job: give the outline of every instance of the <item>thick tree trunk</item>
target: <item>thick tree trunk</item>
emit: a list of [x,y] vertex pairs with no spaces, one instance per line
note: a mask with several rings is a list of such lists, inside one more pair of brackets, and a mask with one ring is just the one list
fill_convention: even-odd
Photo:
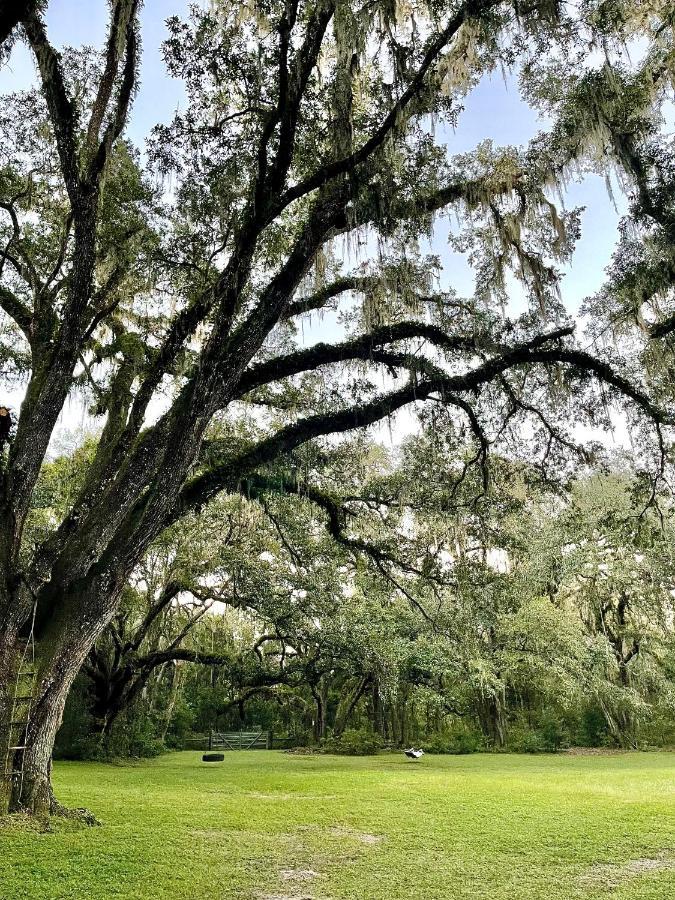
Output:
[[408,719],[407,698],[406,693],[402,692],[399,699],[398,705],[400,729],[400,744],[405,747],[409,746],[409,736]]
[[313,737],[315,742],[321,742],[326,735],[327,719],[328,691],[328,684],[326,676],[322,676],[319,680],[318,684],[312,684],[311,690],[315,703],[315,717],[313,721]]
[[374,732],[382,737],[385,737],[384,719],[382,702],[377,679],[374,677],[372,685],[372,725]]
[[77,656],[70,656],[63,648],[51,661],[45,670],[38,659],[41,673],[35,699],[31,705],[28,727],[20,731],[5,729],[0,733],[3,751],[7,751],[13,741],[17,741],[20,748],[7,754],[10,770],[15,773],[11,778],[11,789],[8,801],[9,811],[25,810],[37,814],[49,814],[56,809],[51,787],[51,759],[56,734],[61,723],[66,698],[79,667]]
[[498,696],[494,695],[485,696],[481,695],[478,699],[477,704],[477,708],[480,727],[484,735],[492,746],[499,748],[503,748],[506,737],[502,704],[501,703]]
[[339,706],[336,715],[334,726],[334,735],[339,736],[343,733],[359,701],[365,692],[371,680],[371,675],[366,675],[358,681],[351,693],[344,697]]
[[61,724],[65,702],[79,667],[76,660],[67,656],[65,652],[59,654],[42,682],[43,691],[35,705],[25,739],[26,749],[16,753],[14,766],[21,774],[14,777],[9,810],[28,812],[38,816],[61,815],[77,818],[87,824],[96,824],[96,818],[86,809],[68,810],[59,803],[54,794],[51,782],[53,748],[56,735]]
[[[60,614],[53,619],[35,644],[35,677],[33,683],[33,701],[26,708],[28,723],[25,729],[11,728],[6,714],[0,734],[0,754],[6,770],[15,774],[6,777],[5,806],[9,811],[23,810],[40,815],[64,811],[55,800],[51,786],[51,760],[56,735],[61,723],[66,699],[77,673],[96,640],[113,615],[120,589],[108,582],[109,590],[107,595],[99,593],[95,584],[90,585],[88,591],[80,593],[75,603],[71,598],[64,598]],[[5,647],[0,659],[0,671],[13,670],[14,676],[2,681],[6,692],[5,706],[11,712],[16,682],[17,662],[23,656],[20,642],[15,642],[14,647]],[[9,750],[13,746],[19,746],[15,751]],[[32,659],[32,652],[25,657]]]
[[100,669],[94,672],[93,667],[85,668],[86,673],[89,677],[92,688],[92,699],[90,710],[96,731],[102,736],[108,734],[118,717],[131,706],[141,692],[146,682],[146,678],[138,676],[130,665],[126,663],[116,668]]
[[324,714],[324,710],[321,697],[318,691],[313,688],[312,692],[315,703],[315,713],[312,722],[313,739],[316,744],[321,741],[323,736],[325,719]]
[[17,751],[15,766],[21,770],[22,775],[15,777],[12,803],[13,809],[24,809],[36,814],[50,814],[55,811],[51,782],[52,753],[56,734],[60,725],[66,698],[75,674],[70,678],[59,678],[51,688],[47,690],[36,704],[26,737],[26,750]]

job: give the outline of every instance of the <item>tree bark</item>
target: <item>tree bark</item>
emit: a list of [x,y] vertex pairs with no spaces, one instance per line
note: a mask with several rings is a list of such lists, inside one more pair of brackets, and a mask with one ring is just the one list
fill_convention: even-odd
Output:
[[385,736],[383,709],[382,702],[380,694],[378,681],[376,677],[373,677],[372,688],[372,725],[374,732],[382,737]]
[[[12,787],[5,790],[5,807],[10,811],[22,810],[41,815],[65,812],[54,798],[51,786],[51,758],[56,735],[61,723],[66,700],[75,677],[96,640],[112,618],[124,579],[123,573],[118,573],[118,579],[105,578],[105,585],[95,581],[75,597],[64,597],[60,606],[62,614],[52,619],[44,633],[38,635],[34,650],[36,675],[33,700],[30,706],[27,728],[22,732],[10,730],[8,716],[4,716],[4,726],[0,731],[0,751],[4,762],[7,755],[7,771],[19,773],[3,781]],[[15,676],[2,681],[6,692],[5,709],[11,711],[18,662],[23,654],[21,642],[16,638],[13,643],[4,647],[0,657],[0,672],[9,670]],[[19,749],[12,751],[8,747],[17,745]]]
[[505,742],[505,730],[502,705],[496,695],[486,696],[482,695],[478,698],[477,705],[479,723],[483,733],[491,745],[498,748],[503,747]]
[[343,733],[359,701],[365,692],[371,680],[370,674],[364,676],[358,681],[351,694],[346,697],[340,705],[337,712],[334,727],[334,735],[339,736]]

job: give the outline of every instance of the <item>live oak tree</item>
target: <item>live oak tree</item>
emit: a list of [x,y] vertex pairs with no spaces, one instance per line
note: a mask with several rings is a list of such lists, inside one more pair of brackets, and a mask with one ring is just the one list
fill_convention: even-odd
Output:
[[[344,566],[344,554],[328,534],[319,512],[306,502],[295,512],[289,498],[271,497],[249,500],[239,496],[224,496],[211,502],[201,514],[187,516],[176,526],[168,529],[154,542],[132,574],[113,619],[90,652],[82,670],[89,680],[94,728],[104,736],[124,712],[176,663],[192,663],[218,670],[206,678],[230,689],[219,697],[213,690],[214,717],[233,709],[243,710],[247,701],[261,694],[282,700],[288,697],[288,688],[306,687],[309,694],[315,690],[325,671],[335,665],[335,638],[329,651],[329,621],[340,607],[347,576]],[[346,625],[348,617],[343,610],[341,646],[362,659],[366,647]]]
[[[244,718],[250,703],[271,702],[297,719],[299,712],[313,725],[315,740],[322,740],[329,726],[333,735],[340,735],[364,697],[372,704],[374,725],[383,735],[400,733],[392,717],[405,721],[400,701],[412,674],[403,675],[418,639],[429,626],[411,592],[429,578],[437,585],[443,580],[433,573],[438,547],[430,554],[423,529],[417,528],[417,541],[403,535],[400,527],[409,512],[402,483],[383,449],[361,439],[315,455],[311,463],[316,491],[313,503],[288,492],[282,476],[275,491],[248,499],[235,495],[217,497],[199,514],[188,515],[154,541],[130,577],[113,619],[91,650],[82,669],[82,697],[77,693],[67,720],[75,726],[83,700],[89,712],[88,721],[78,718],[76,731],[82,738],[87,728],[89,752],[121,751],[142,719],[150,729],[158,716],[166,730],[172,718],[171,707],[183,697],[182,686],[204,685],[197,693],[210,712],[209,725],[223,716]],[[37,503],[28,519],[27,534],[34,543],[50,519],[64,510],[81,482],[95,447],[89,441],[44,466],[36,490]],[[330,534],[317,501],[337,509],[341,503],[360,537]],[[380,486],[385,488],[384,508],[396,492],[395,510],[373,514]],[[189,674],[192,663],[209,672]]]
[[672,405],[674,379],[672,366],[675,313],[673,308],[675,217],[675,161],[672,132],[668,122],[675,62],[673,7],[665,0],[650,0],[632,7],[617,3],[598,4],[597,14],[606,18],[615,37],[630,46],[646,39],[648,50],[636,65],[618,64],[609,56],[604,66],[593,72],[571,66],[564,75],[559,71],[555,78],[546,80],[542,72],[557,65],[552,61],[544,64],[539,79],[542,88],[536,102],[568,126],[581,115],[593,117],[598,153],[602,153],[610,162],[628,198],[628,209],[620,223],[618,240],[606,282],[596,296],[586,300],[585,309],[591,316],[590,334],[599,343],[611,338],[620,353],[647,371],[654,392]]
[[634,746],[639,725],[653,717],[656,709],[673,710],[673,693],[669,675],[669,660],[672,653],[673,575],[673,510],[670,495],[661,497],[662,509],[644,512],[636,489],[638,485],[623,472],[586,479],[573,487],[568,508],[557,519],[555,540],[561,560],[558,593],[560,602],[576,611],[590,647],[588,696],[595,698],[605,717],[609,733],[616,742],[625,746]]
[[640,480],[617,467],[613,473],[595,473],[573,483],[568,490],[554,495],[532,492],[517,516],[501,513],[488,532],[493,547],[502,546],[507,554],[501,571],[478,568],[467,581],[462,602],[468,629],[474,628],[476,638],[463,640],[475,673],[482,675],[488,697],[498,698],[503,734],[510,714],[518,704],[531,709],[539,704],[576,715],[585,707],[597,710],[605,718],[607,738],[622,746],[636,746],[642,726],[659,716],[672,721],[673,697],[670,660],[673,648],[673,513],[671,496],[662,494],[660,516],[656,509],[645,510]]
[[[300,720],[318,743],[329,735],[337,738],[354,721],[363,721],[363,708],[367,708],[369,725],[383,737],[399,741],[408,732],[404,722],[405,698],[418,678],[419,660],[433,655],[427,639],[432,626],[422,613],[416,596],[429,578],[437,585],[441,580],[433,571],[434,552],[423,549],[424,541],[408,540],[399,527],[410,511],[403,501],[392,514],[374,510],[374,495],[363,493],[368,480],[363,478],[380,456],[379,471],[386,467],[383,455],[357,441],[330,455],[331,465],[316,465],[316,481],[323,480],[320,497],[324,503],[346,502],[352,522],[349,535],[332,536],[315,501],[270,492],[258,501],[247,501],[255,523],[255,539],[246,554],[252,562],[237,569],[237,596],[220,595],[223,602],[238,612],[219,623],[218,611],[202,619],[191,635],[191,650],[177,658],[216,666],[215,683],[202,666],[186,677],[204,688],[199,694],[210,713],[208,723],[244,721],[250,707],[277,705],[279,718]],[[343,493],[325,491],[342,466],[349,466],[350,475],[337,479]],[[360,463],[361,477],[355,475]]]
[[[16,668],[28,637],[36,639],[38,678],[28,727],[9,766],[23,778],[2,777],[9,806],[41,811],[57,808],[50,789],[50,755],[68,690],[80,666],[117,609],[123,587],[151,542],[167,527],[223,491],[264,491],[270,480],[267,466],[288,459],[282,482],[311,494],[312,470],[302,467],[302,447],[312,440],[374,424],[410,404],[443,405],[465,421],[482,466],[492,443],[527,419],[546,431],[544,455],[573,446],[570,432],[554,420],[574,391],[578,418],[594,417],[593,381],[631,400],[631,410],[660,427],[668,418],[648,397],[635,372],[615,370],[602,354],[579,350],[558,296],[559,266],[569,260],[578,231],[577,213],[558,214],[547,193],[590,155],[597,161],[605,95],[570,91],[558,124],[523,150],[482,145],[473,153],[450,159],[437,126],[461,126],[461,106],[482,74],[500,66],[521,68],[524,94],[535,102],[548,90],[537,59],[554,47],[563,67],[591,43],[618,57],[616,37],[628,4],[583,3],[568,15],[549,0],[524,5],[507,0],[437,0],[413,3],[283,0],[213,5],[184,23],[172,18],[164,56],[170,73],[186,82],[187,111],[153,133],[146,170],[124,134],[137,84],[140,43],[137,0],[112,0],[107,41],[101,52],[54,50],[38,5],[17,6],[21,24],[8,37],[29,43],[39,74],[39,90],[3,101],[0,142],[2,354],[6,377],[24,380],[25,395],[3,454],[0,508],[0,732],[2,748],[13,743],[7,729]],[[102,428],[86,476],[65,513],[36,544],[25,539],[25,526],[54,427],[66,403],[77,391],[88,393]],[[420,248],[437,212],[457,211],[464,225],[456,243],[476,266],[476,294],[466,300],[434,283],[436,262]],[[336,308],[345,311],[346,338],[302,347],[297,324],[305,314]],[[510,288],[509,272],[522,282],[531,310],[512,322],[502,310]],[[349,266],[348,247],[379,245],[364,266]],[[658,52],[664,36],[632,18]],[[335,534],[343,530],[339,513],[323,503]],[[658,68],[654,79],[662,84],[670,70]]]
[[[586,703],[606,718],[608,738],[622,745],[633,745],[650,716],[672,720],[672,649],[673,511],[671,494],[663,489],[649,508],[644,507],[650,488],[620,459],[611,460],[610,473],[593,470],[569,484],[543,477],[535,467],[493,457],[491,467],[492,492],[481,497],[478,473],[470,474],[458,491],[458,478],[436,473],[437,460],[452,438],[437,423],[406,445],[401,463],[393,474],[370,484],[371,505],[377,496],[382,511],[395,498],[394,507],[406,506],[409,531],[413,526],[418,546],[409,557],[419,559],[426,547],[425,577],[415,581],[398,574],[408,594],[413,594],[427,622],[429,639],[442,646],[431,656],[426,686],[434,691],[436,705],[467,719],[477,717],[488,743],[500,746],[508,737],[508,726],[519,708],[535,712],[541,706],[577,716]],[[434,584],[429,559],[441,559],[445,584]],[[455,466],[461,471],[461,456],[454,447]],[[401,521],[388,523],[387,530],[397,531]]]
[[[379,448],[358,439],[313,459],[314,502],[277,492],[254,499],[223,497],[159,537],[136,569],[113,620],[88,656],[80,683],[91,698],[96,739],[88,739],[89,752],[121,752],[136,736],[214,727],[226,730],[260,722],[307,736],[311,724],[314,741],[338,737],[349,725],[366,725],[385,740],[443,748],[463,739],[475,747],[477,723],[487,745],[553,749],[565,736],[566,728],[584,741],[583,716],[605,717],[607,738],[626,746],[648,738],[649,722],[672,723],[673,695],[670,662],[675,645],[672,627],[672,513],[668,496],[660,497],[658,510],[642,511],[641,484],[624,474],[594,475],[556,492],[530,467],[492,459],[492,493],[472,503],[480,489],[480,472],[470,474],[462,485],[434,477],[440,434],[438,424],[432,434],[408,440],[396,465]],[[331,537],[317,503],[341,504],[350,522],[349,533]],[[73,740],[80,693],[71,704],[64,748]],[[90,726],[80,713],[78,735]]]
[[190,516],[161,535],[151,546],[134,570],[123,592],[120,604],[108,627],[90,651],[83,669],[90,682],[91,711],[94,728],[102,737],[108,733],[118,717],[147,691],[151,681],[157,682],[178,661],[198,662],[204,665],[232,666],[233,659],[211,647],[209,652],[197,652],[191,642],[196,626],[208,612],[217,612],[224,604],[231,608],[244,607],[259,597],[261,591],[272,593],[271,581],[266,585],[259,558],[267,536],[242,498],[224,498],[223,502],[215,501],[198,517]]
[[[190,678],[209,684],[210,725],[228,713],[244,716],[247,703],[260,698],[307,711],[314,723],[317,741],[324,736],[327,718],[326,699],[329,688],[344,681],[365,685],[353,698],[353,706],[374,678],[377,640],[382,644],[385,619],[391,631],[400,616],[380,611],[380,594],[370,590],[367,603],[354,563],[328,534],[320,514],[312,505],[277,496],[255,502],[233,497],[214,502],[196,519],[190,519],[165,533],[151,548],[135,571],[112,622],[91,651],[82,670],[89,682],[93,726],[104,739],[120,716],[144,694],[143,706],[159,691],[163,674],[183,671],[186,663],[213,670]],[[335,728],[343,729],[351,709],[347,702]]]

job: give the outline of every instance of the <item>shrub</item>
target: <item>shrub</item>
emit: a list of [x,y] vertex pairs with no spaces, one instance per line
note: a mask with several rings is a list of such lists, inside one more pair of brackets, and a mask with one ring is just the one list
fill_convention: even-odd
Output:
[[555,713],[544,712],[535,726],[519,723],[512,725],[509,730],[505,749],[512,752],[529,753],[553,753],[569,745],[569,736],[562,720]]
[[324,742],[323,747],[327,752],[342,755],[358,756],[363,755],[374,755],[382,748],[382,740],[379,735],[367,729],[347,729],[340,735],[327,738]]
[[167,747],[171,749],[183,749],[193,734],[194,713],[184,699],[180,698],[174,708],[169,728],[167,730],[165,741]]
[[445,732],[435,732],[420,744],[426,753],[435,754],[466,754],[478,752],[484,748],[484,743],[482,735],[476,727],[466,723],[455,723]]
[[516,725],[509,729],[508,738],[504,749],[510,752],[521,753],[533,753],[544,752],[543,743],[537,730],[518,725]]
[[65,758],[80,761],[107,761],[110,757],[105,746],[105,742],[98,736],[93,734],[89,734],[75,740],[68,745]]
[[614,743],[610,734],[606,718],[598,707],[589,704],[582,711],[574,735],[574,743],[586,747],[602,747]]
[[150,734],[141,732],[130,734],[124,729],[114,729],[112,734],[102,737],[98,735],[91,734],[73,743],[70,748],[68,758],[76,760],[84,760],[104,762],[127,758],[153,758],[158,756],[167,749],[163,742]]
[[546,711],[542,714],[539,725],[538,732],[542,748],[544,752],[556,752],[562,748],[569,745],[569,735],[561,718],[554,713]]

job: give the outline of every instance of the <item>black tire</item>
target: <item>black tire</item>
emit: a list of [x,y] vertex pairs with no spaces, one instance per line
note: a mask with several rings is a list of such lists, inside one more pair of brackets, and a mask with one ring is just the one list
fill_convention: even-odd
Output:
[[220,762],[224,761],[224,754],[220,753],[205,753],[202,757],[202,762]]

